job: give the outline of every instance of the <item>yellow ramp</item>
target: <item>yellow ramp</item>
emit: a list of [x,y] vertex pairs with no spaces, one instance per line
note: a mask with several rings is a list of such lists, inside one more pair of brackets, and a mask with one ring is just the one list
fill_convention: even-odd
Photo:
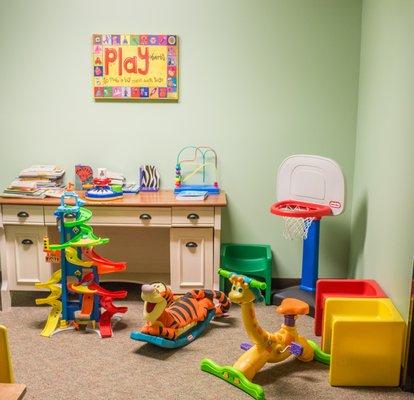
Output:
[[67,261],[75,265],[80,266],[85,268],[89,268],[93,266],[93,263],[90,261],[84,261],[80,259],[79,259],[76,248],[68,247],[65,250],[65,256]]
[[9,346],[7,330],[5,326],[0,325],[0,383],[14,383],[14,378]]
[[55,330],[57,329],[59,322],[62,310],[62,304],[60,300],[61,294],[61,288],[58,284],[61,280],[61,270],[57,270],[48,281],[34,284],[36,287],[43,288],[48,288],[50,291],[49,297],[37,299],[35,301],[37,305],[47,304],[51,306],[51,310],[50,311],[45,325],[41,333],[41,335],[46,337],[50,337]]

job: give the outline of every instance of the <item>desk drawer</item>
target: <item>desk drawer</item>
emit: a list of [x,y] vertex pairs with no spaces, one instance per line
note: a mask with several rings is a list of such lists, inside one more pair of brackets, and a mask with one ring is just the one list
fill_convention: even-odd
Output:
[[44,225],[43,206],[17,205],[2,205],[3,215],[3,224],[26,225]]
[[92,211],[93,215],[91,222],[92,225],[122,225],[145,226],[154,226],[161,225],[159,226],[171,225],[171,208],[168,207],[164,208],[132,207],[87,207]]
[[172,212],[172,222],[174,226],[214,226],[214,207],[173,207]]
[[[135,226],[171,226],[171,208],[167,207],[163,208],[159,207],[150,208],[146,207],[119,207],[115,206],[107,207],[85,206],[92,211],[93,215],[90,222],[92,225]],[[57,207],[45,207],[45,220],[46,224],[55,224],[55,218],[53,214]]]
[[55,225],[56,223],[56,217],[54,214],[57,208],[57,206],[44,206],[44,216],[45,224],[48,225]]

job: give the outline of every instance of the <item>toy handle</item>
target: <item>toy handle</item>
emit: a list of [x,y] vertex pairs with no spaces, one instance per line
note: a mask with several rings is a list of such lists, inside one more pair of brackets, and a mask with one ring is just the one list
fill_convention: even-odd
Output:
[[[261,290],[265,290],[267,286],[265,282],[261,282],[254,279],[251,279],[249,283],[248,281],[250,287],[256,288]],[[221,268],[218,269],[218,274],[226,278],[230,278],[230,277],[235,274],[231,272]]]
[[229,278],[231,277],[233,273],[231,273],[231,272],[221,268],[218,269],[218,274],[224,277],[225,278]]

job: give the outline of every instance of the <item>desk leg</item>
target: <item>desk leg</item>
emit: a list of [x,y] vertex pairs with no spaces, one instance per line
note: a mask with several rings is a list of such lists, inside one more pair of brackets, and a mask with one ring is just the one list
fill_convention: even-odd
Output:
[[1,287],[1,301],[2,311],[6,311],[11,308],[11,298],[9,286],[9,266],[7,262],[6,249],[5,231],[4,227],[2,223],[2,217],[1,206],[0,209],[0,253],[1,275],[2,280]]
[[214,275],[213,280],[213,285],[215,290],[219,290],[219,281],[218,270],[220,263],[220,257],[221,235],[221,207],[215,207],[214,230],[214,240],[213,247],[214,245],[213,254],[213,271]]

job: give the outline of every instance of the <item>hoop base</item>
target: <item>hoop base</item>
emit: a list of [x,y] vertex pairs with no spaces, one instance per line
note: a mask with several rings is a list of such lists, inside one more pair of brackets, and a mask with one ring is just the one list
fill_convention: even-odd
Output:
[[315,292],[307,291],[300,288],[300,286],[295,286],[272,292],[272,305],[280,305],[282,301],[286,298],[295,298],[299,300],[303,301],[309,305],[309,311],[308,315],[314,318],[315,312]]

